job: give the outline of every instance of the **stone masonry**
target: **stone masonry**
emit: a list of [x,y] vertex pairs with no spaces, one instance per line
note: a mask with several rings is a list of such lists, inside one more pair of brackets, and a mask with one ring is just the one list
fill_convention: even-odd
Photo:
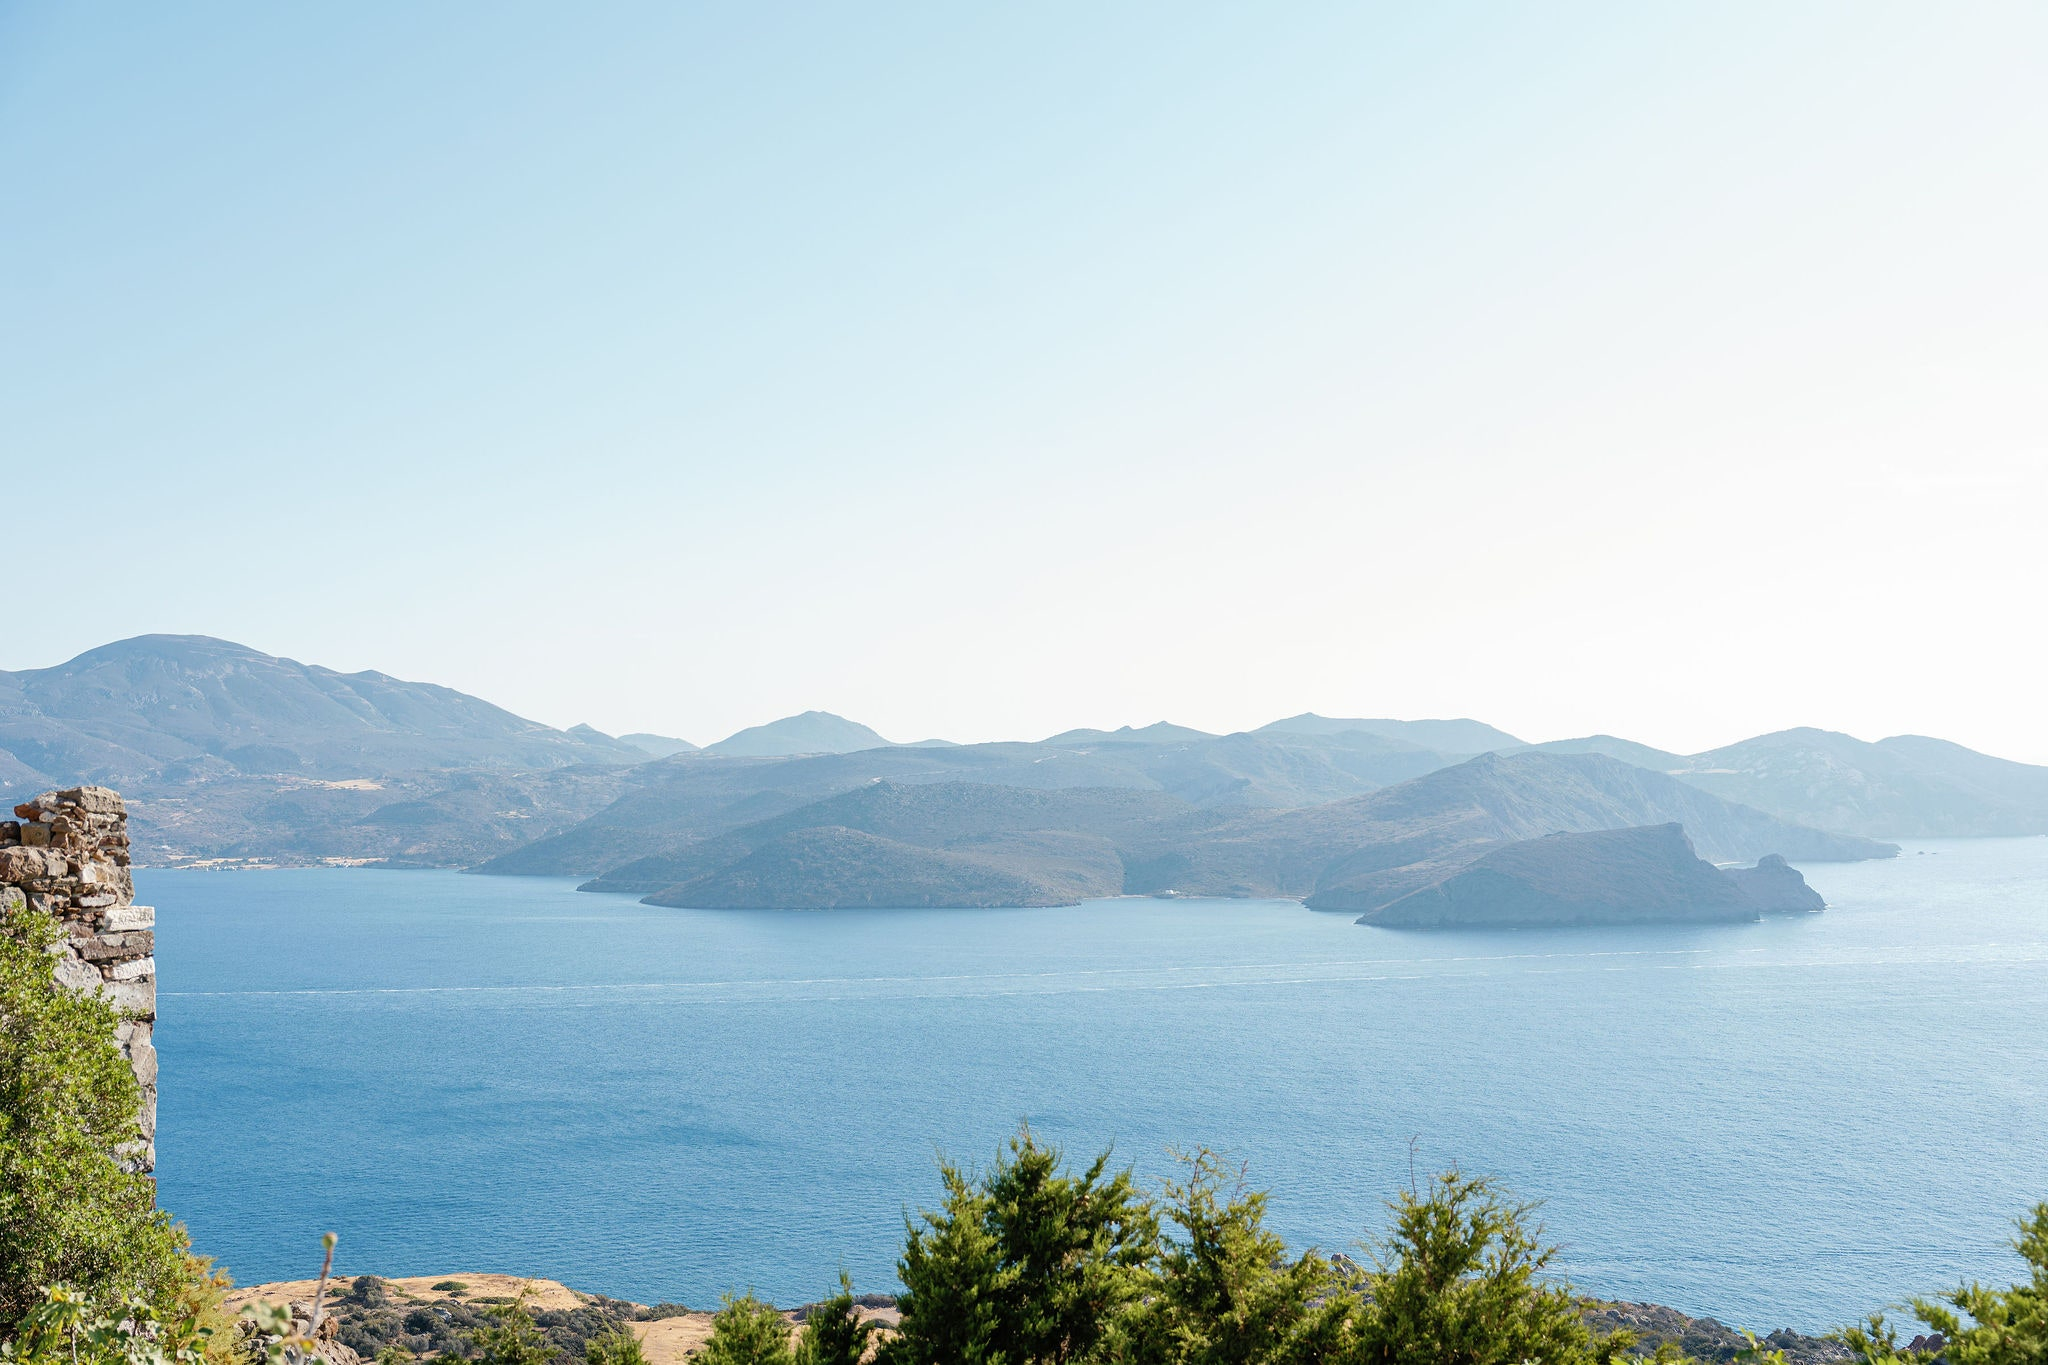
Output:
[[124,1015],[115,1039],[141,1085],[144,1099],[138,1140],[121,1152],[132,1169],[153,1171],[158,1064],[152,1040],[157,1007],[152,908],[134,905],[124,801],[116,792],[97,786],[44,793],[14,808],[14,820],[0,820],[0,910],[12,910],[25,902],[56,918],[66,935],[55,969],[58,982],[74,990],[100,992]]

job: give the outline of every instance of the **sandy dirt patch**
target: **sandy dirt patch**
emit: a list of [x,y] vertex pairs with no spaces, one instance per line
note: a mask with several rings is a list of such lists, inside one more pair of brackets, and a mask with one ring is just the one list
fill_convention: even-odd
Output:
[[[483,1298],[517,1299],[524,1291],[527,1306],[536,1311],[574,1309],[589,1299],[557,1281],[490,1273],[460,1272],[450,1274],[382,1279],[388,1291],[404,1299],[423,1303],[447,1297],[470,1303]],[[237,1310],[246,1303],[262,1300],[278,1302],[310,1301],[318,1284],[315,1279],[260,1284],[236,1289],[226,1296],[227,1305]],[[337,1276],[329,1280],[329,1297],[348,1292],[354,1276]],[[452,1280],[465,1286],[461,1291],[435,1291],[430,1286]]]

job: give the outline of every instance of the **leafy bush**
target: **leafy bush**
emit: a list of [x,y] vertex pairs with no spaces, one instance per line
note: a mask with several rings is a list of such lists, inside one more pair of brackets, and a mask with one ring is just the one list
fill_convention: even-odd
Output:
[[2012,1244],[2030,1269],[2029,1281],[2001,1291],[1973,1283],[1931,1299],[1916,1297],[1910,1301],[1916,1317],[1942,1339],[1933,1349],[1902,1347],[1881,1314],[1873,1314],[1866,1326],[1847,1329],[1839,1336],[1863,1365],[1890,1365],[1938,1358],[1953,1365],[2048,1365],[2048,1202],[2040,1203],[2018,1224],[2019,1235]]
[[1522,1361],[1571,1362],[1610,1358],[1630,1342],[1609,1337],[1598,1352],[1580,1316],[1578,1302],[1565,1285],[1539,1278],[1554,1259],[1556,1248],[1544,1245],[1530,1205],[1509,1203],[1488,1178],[1467,1176],[1454,1169],[1430,1182],[1426,1192],[1402,1192],[1391,1205],[1395,1223],[1363,1282],[1343,1359],[1350,1365],[1513,1365]]
[[1632,1342],[1624,1333],[1594,1340],[1568,1287],[1544,1277],[1556,1251],[1543,1243],[1530,1206],[1508,1202],[1491,1181],[1451,1172],[1390,1204],[1394,1224],[1369,1271],[1340,1272],[1312,1250],[1290,1258],[1282,1240],[1263,1226],[1265,1199],[1209,1152],[1188,1157],[1185,1178],[1167,1185],[1162,1209],[1170,1230],[1163,1240],[1154,1206],[1135,1191],[1128,1172],[1109,1179],[1104,1156],[1077,1175],[1064,1172],[1057,1150],[1039,1145],[1026,1129],[978,1180],[942,1161],[945,1205],[906,1225],[901,1334],[884,1348],[888,1365],[1032,1365],[1094,1361],[1131,1365],[1588,1365],[1612,1360]]
[[736,1298],[727,1295],[713,1321],[712,1334],[702,1349],[693,1359],[693,1365],[794,1365],[788,1322],[774,1308],[750,1294]]
[[97,1310],[87,1295],[58,1286],[51,1288],[20,1322],[16,1338],[0,1348],[0,1359],[15,1365],[198,1365],[205,1340],[181,1332],[178,1323],[161,1320],[152,1305],[142,1298],[130,1299],[112,1313]]
[[627,1327],[621,1325],[606,1332],[589,1338],[585,1344],[585,1365],[648,1365],[639,1338]]
[[140,1089],[112,1038],[121,1016],[100,997],[67,990],[54,980],[52,951],[61,938],[58,925],[47,915],[27,907],[17,893],[0,900],[0,1122],[0,1340],[25,1330],[30,1314],[56,1312],[45,1288],[61,1284],[77,1294],[81,1321],[131,1321],[136,1300],[148,1306],[159,1325],[182,1313],[194,1321],[210,1311],[203,1302],[212,1283],[203,1264],[188,1255],[184,1232],[154,1206],[155,1185],[145,1176],[123,1169],[114,1149],[139,1139]]
[[906,1249],[898,1270],[904,1286],[901,1332],[888,1353],[891,1365],[1027,1365],[1088,1359],[1096,1350],[1114,1316],[1143,1292],[1158,1243],[1158,1221],[1127,1170],[1107,1177],[1109,1153],[1103,1153],[1078,1175],[1065,1172],[1059,1149],[1040,1145],[1026,1126],[978,1181],[941,1162],[947,1198],[941,1211],[924,1213],[922,1227],[906,1218]]
[[795,1351],[796,1365],[859,1365],[867,1354],[873,1334],[873,1327],[859,1316],[849,1277],[842,1271],[839,1293],[812,1307],[803,1319],[803,1332]]
[[1211,1152],[1201,1151],[1182,1159],[1189,1172],[1183,1181],[1167,1183],[1165,1216],[1179,1231],[1167,1238],[1143,1297],[1113,1326],[1111,1358],[1134,1365],[1230,1365],[1322,1359],[1340,1337],[1350,1310],[1331,1266],[1313,1251],[1289,1260],[1282,1239],[1262,1226],[1266,1195],[1245,1188],[1241,1170],[1232,1172]]
[[489,1322],[476,1333],[477,1359],[483,1365],[547,1365],[559,1355],[559,1350],[542,1334],[522,1301],[494,1306],[488,1312]]

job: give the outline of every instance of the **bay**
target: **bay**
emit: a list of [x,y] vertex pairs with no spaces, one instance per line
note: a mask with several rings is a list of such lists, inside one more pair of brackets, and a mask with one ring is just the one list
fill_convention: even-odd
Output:
[[934,1154],[985,1162],[1022,1119],[1079,1158],[1109,1145],[1149,1181],[1172,1170],[1172,1149],[1208,1145],[1243,1161],[1289,1243],[1341,1250],[1384,1226],[1384,1199],[1418,1175],[1460,1162],[1538,1201],[1574,1284],[1605,1296],[1654,1301],[1750,1327],[1822,1330],[1966,1277],[2012,1280],[2011,1219],[2048,1192],[2048,839],[1917,842],[1893,862],[1804,867],[1831,910],[1748,925],[1419,935],[1371,929],[1288,902],[1116,900],[1046,911],[671,911],[574,891],[570,882],[352,869],[224,873],[143,869],[138,898],[159,906],[160,1199],[242,1283],[311,1274],[321,1231],[338,1231],[342,1270],[395,1275],[487,1269],[544,1276],[610,1295],[704,1305],[739,1287],[791,1304],[823,1295],[844,1266],[862,1290],[890,1291],[905,1212],[937,1200]]

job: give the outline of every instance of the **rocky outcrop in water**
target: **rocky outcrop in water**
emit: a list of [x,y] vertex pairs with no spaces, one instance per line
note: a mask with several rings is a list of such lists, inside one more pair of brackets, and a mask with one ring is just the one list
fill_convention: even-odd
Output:
[[1697,856],[1682,826],[1673,823],[1629,829],[1560,834],[1501,846],[1451,875],[1367,913],[1358,922],[1392,928],[1487,928],[1646,923],[1659,924],[1745,921],[1756,918],[1756,908],[1729,877]]
[[1764,857],[1752,868],[1727,868],[1722,871],[1759,913],[1818,913],[1826,908],[1825,900],[1807,884],[1803,876],[1780,855],[1772,854]]

